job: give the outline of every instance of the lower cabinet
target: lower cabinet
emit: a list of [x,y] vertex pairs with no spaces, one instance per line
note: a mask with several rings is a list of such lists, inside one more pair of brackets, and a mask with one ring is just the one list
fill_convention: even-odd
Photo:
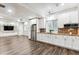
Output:
[[40,34],[38,32],[37,36],[37,40],[41,39],[40,38]]
[[73,42],[73,44],[72,48],[78,51],[79,51],[79,37],[74,37]]
[[74,50],[75,50],[79,51],[79,37],[77,36],[69,36],[59,35],[47,34],[42,33],[38,33],[37,36],[37,40],[43,42],[49,43],[55,45],[67,48]]
[[75,50],[79,51],[79,37],[75,36],[64,36],[65,43],[64,47],[74,50]]
[[52,35],[52,44],[64,47],[65,43],[64,36],[62,35]]
[[65,41],[64,43],[64,47],[69,48],[71,49],[73,46],[73,41],[72,36],[64,36],[64,41]]
[[57,40],[58,45],[63,47],[65,42],[64,37],[63,35],[57,35],[58,42]]
[[38,41],[42,41],[42,34],[40,33],[37,34],[37,39]]
[[51,35],[51,43],[56,45],[57,43],[57,37],[55,35]]

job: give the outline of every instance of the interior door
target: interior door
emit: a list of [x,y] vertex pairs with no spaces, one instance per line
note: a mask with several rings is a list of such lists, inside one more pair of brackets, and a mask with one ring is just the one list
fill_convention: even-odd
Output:
[[33,24],[31,27],[31,39],[33,40],[37,40],[37,28],[36,24]]

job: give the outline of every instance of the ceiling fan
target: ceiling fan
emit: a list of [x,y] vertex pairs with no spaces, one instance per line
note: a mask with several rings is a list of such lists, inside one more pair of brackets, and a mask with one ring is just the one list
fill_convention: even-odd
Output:
[[0,7],[5,8],[5,5],[1,4],[0,3]]

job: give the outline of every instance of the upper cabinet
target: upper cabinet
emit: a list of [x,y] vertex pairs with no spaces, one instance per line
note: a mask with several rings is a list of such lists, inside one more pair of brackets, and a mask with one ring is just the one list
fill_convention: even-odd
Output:
[[45,28],[45,19],[44,18],[42,19],[38,19],[38,24],[39,28]]
[[58,26],[59,28],[63,28],[63,24],[72,23],[78,23],[78,11],[77,10],[73,10],[73,11],[66,12],[62,12],[62,13],[56,15],[58,20]]
[[43,18],[39,19],[37,21],[37,30],[39,33],[41,28],[45,28],[45,19]]

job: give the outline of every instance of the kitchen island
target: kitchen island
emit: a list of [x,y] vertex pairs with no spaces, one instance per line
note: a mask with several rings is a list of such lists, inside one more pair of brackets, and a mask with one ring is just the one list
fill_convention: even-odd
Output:
[[55,45],[61,47],[62,47],[74,50],[79,51],[79,35],[74,35],[66,34],[52,33],[44,33],[38,32],[37,35],[37,41],[43,42],[46,43],[53,45]]

